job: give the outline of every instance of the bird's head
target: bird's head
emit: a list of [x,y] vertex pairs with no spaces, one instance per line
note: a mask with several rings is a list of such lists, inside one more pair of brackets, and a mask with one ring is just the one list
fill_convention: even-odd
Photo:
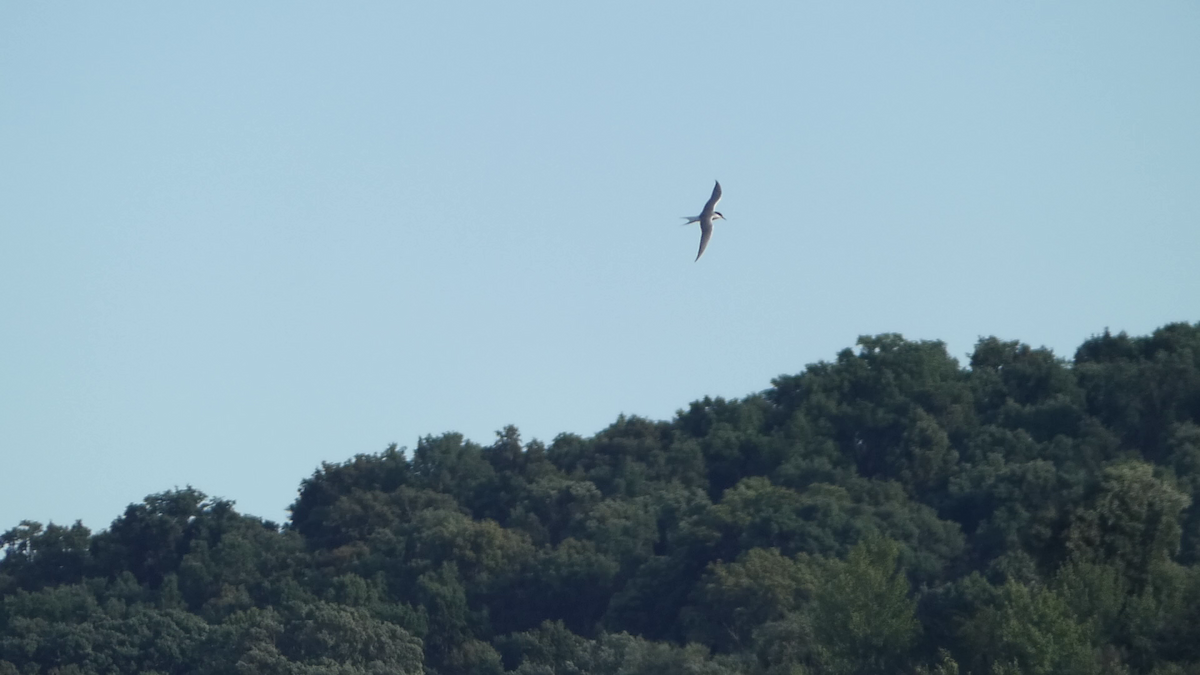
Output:
[[725,219],[725,217],[718,211],[714,213],[714,219]]

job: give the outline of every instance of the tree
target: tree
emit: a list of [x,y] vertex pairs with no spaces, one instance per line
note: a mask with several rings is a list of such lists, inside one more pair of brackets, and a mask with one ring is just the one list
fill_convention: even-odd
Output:
[[1103,334],[1085,342],[1070,362],[1016,341],[982,338],[964,369],[939,342],[910,341],[893,334],[861,337],[856,348],[774,380],[771,389],[739,399],[702,397],[665,422],[625,415],[591,438],[562,433],[547,447],[506,426],[484,447],[453,433],[425,436],[412,453],[396,447],[322,466],[304,481],[285,527],[236,512],[233,503],[189,488],[152,495],[131,506],[104,531],[24,521],[0,535],[0,673],[194,675],[240,672],[289,675],[662,673],[771,675],[1093,673],[1109,675],[1187,675],[1200,667],[1200,389],[1200,323],[1168,325],[1145,337]]
[[1173,558],[1179,551],[1181,534],[1180,514],[1190,503],[1190,499],[1165,481],[1155,477],[1153,467],[1145,463],[1133,461],[1112,465],[1104,470],[1099,485],[1085,507],[1076,511],[1067,535],[1067,547],[1073,559],[1088,562],[1107,562],[1119,568],[1137,589],[1144,587],[1154,564]]
[[0,535],[0,544],[4,549],[4,556],[0,561],[0,573],[11,575],[16,586],[28,590],[36,590],[47,585],[77,583],[81,581],[92,562],[89,554],[91,532],[78,521],[69,528],[51,523],[44,528],[40,523],[27,520]]
[[975,672],[1002,674],[1055,675],[1084,675],[1098,672],[1096,657],[1091,648],[1092,635],[1089,628],[1077,619],[1061,596],[1046,588],[1033,588],[1011,581],[1003,586],[995,604],[982,607],[963,628],[963,639],[974,656]]
[[815,590],[812,612],[815,637],[831,654],[834,667],[830,671],[850,673],[894,672],[905,662],[908,650],[919,633],[919,625],[915,617],[916,603],[910,596],[909,582],[897,565],[899,548],[896,543],[873,535],[855,546],[844,561],[831,561]]
[[684,611],[684,622],[688,627],[689,640],[705,644],[724,652],[734,652],[744,650],[751,645],[753,632],[767,622],[779,620],[813,597],[816,585],[814,565],[805,557],[795,560],[781,555],[778,549],[753,548],[739,556],[738,560],[730,563],[716,562],[711,564],[692,595],[692,602]]
[[378,455],[360,454],[341,464],[323,462],[320,468],[310,477],[302,481],[298,498],[291,506],[291,525],[315,545],[327,547],[336,546],[329,539],[337,535],[337,527],[329,527],[328,518],[329,509],[340,499],[353,491],[377,491],[385,494],[390,493],[410,483],[412,468],[405,456],[405,450],[393,444]]

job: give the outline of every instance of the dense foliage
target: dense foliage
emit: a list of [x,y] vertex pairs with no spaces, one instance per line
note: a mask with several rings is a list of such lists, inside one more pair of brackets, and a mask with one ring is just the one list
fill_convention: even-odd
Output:
[[1017,342],[981,339],[964,369],[941,344],[878,335],[740,401],[704,398],[665,423],[625,416],[590,439],[563,433],[550,444],[524,442],[511,426],[484,448],[453,434],[423,438],[411,452],[396,447],[323,467],[303,483],[286,526],[265,522],[190,488],[153,495],[127,509],[106,531],[23,521],[0,538],[0,673],[269,673],[290,674],[429,673],[610,674],[991,673],[1200,673],[1200,329],[1200,323],[1167,325],[1146,338],[1105,333],[1084,342],[1070,362]]

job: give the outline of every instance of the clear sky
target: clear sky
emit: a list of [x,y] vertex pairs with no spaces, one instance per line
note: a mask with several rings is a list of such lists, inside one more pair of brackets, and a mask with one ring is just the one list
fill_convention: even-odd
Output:
[[[1188,2],[890,2],[0,3],[0,532],[24,518],[105,528],[131,501],[188,484],[261,517],[282,521],[301,481],[321,464],[454,430],[486,445],[506,423],[547,442],[561,431],[592,435],[624,412],[662,420],[703,395],[741,398],[877,332],[944,341],[960,360],[987,334],[1049,347],[1063,356],[1105,327],[1142,335],[1167,322],[1200,320],[1200,3]],[[703,259],[693,263],[700,232],[679,217],[699,212],[716,178],[724,185],[723,214]]]

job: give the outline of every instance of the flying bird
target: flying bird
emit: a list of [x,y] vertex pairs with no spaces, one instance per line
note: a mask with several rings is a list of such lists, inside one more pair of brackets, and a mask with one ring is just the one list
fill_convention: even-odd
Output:
[[684,217],[687,221],[685,225],[695,222],[699,222],[702,230],[698,253],[695,260],[697,261],[704,251],[712,235],[714,219],[724,219],[725,217],[719,212],[714,210],[722,195],[721,185],[717,181],[711,196],[705,205],[700,215],[692,217]]

